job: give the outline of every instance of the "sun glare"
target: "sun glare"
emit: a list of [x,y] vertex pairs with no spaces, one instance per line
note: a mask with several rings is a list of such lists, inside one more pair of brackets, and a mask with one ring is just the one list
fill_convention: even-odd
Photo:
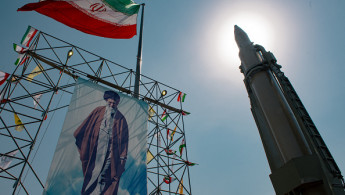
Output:
[[273,29],[267,19],[259,15],[251,13],[242,13],[244,12],[238,14],[234,14],[229,20],[225,21],[219,32],[219,37],[218,41],[219,47],[219,52],[220,56],[219,57],[225,61],[229,62],[229,60],[237,66],[239,65],[238,51],[239,51],[236,43],[234,37],[234,25],[237,25],[245,31],[248,35],[250,39],[254,44],[258,44],[268,48],[272,47],[274,40],[274,36]]
[[225,8],[221,11],[218,10],[210,20],[210,24],[204,32],[204,37],[200,40],[203,40],[203,47],[199,47],[202,54],[200,59],[206,63],[205,67],[200,67],[212,79],[222,80],[227,82],[242,84],[243,74],[241,74],[239,68],[240,64],[240,60],[238,56],[239,51],[234,36],[234,25],[237,25],[247,33],[250,39],[254,44],[258,44],[263,46],[270,51],[273,49],[274,43],[274,30],[273,22],[274,18],[266,17],[270,15],[253,10],[255,11],[248,10],[243,12],[245,5],[238,5],[238,7],[229,9]]

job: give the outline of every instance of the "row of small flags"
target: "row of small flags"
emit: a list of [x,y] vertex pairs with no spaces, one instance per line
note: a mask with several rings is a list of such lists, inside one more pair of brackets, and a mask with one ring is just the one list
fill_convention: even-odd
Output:
[[[149,110],[148,112],[149,116],[149,120],[153,119],[152,118],[156,113],[154,109],[150,106],[149,105]],[[163,123],[168,117],[169,115],[165,109],[160,117]],[[189,115],[191,113],[182,110],[181,113],[183,116]]]
[[[166,176],[163,178],[163,182],[167,184],[169,184],[176,180],[176,178],[172,178],[171,176]],[[183,194],[183,187],[184,189],[183,183],[183,179],[182,177],[178,186],[178,192],[179,194]],[[176,155],[176,151],[174,151],[170,149],[165,149],[165,151],[167,154],[168,155],[174,155],[174,157],[177,157]],[[182,151],[185,146],[185,144],[184,139],[183,139],[180,146],[180,156],[182,156]],[[189,161],[183,160],[184,163],[188,166],[193,166],[198,164],[190,162]],[[173,171],[174,158],[172,160],[172,165],[171,170]],[[151,152],[152,158],[153,156]]]
[[[185,141],[183,138],[182,140],[179,147],[179,151],[180,155],[179,157],[181,158],[183,153],[183,150],[186,146]],[[157,133],[155,133],[154,136],[157,140],[158,142],[158,147],[161,147],[161,133],[159,132]],[[169,149],[165,149],[165,151],[167,154],[168,155],[176,155],[177,152],[170,149],[168,150]],[[166,137],[169,139],[172,137]]]
[[[176,155],[177,151],[171,149],[165,148],[164,150],[168,156],[173,155],[175,156],[173,157],[177,157],[183,160],[182,157],[183,151],[186,146],[185,140],[183,138],[179,146],[179,156]],[[160,141],[161,133],[159,132],[157,133],[155,133],[154,136],[157,139],[158,143],[158,147],[161,147],[161,139]],[[147,163],[149,163],[153,158],[152,152],[148,151],[147,159]],[[188,166],[192,166],[196,164],[195,163],[191,163],[188,161],[184,161]]]
[[[173,141],[173,137],[176,131],[177,127],[174,127],[176,128],[172,131],[169,129],[167,129],[167,139]],[[187,147],[186,146],[185,141],[183,138],[179,147],[179,149],[180,157],[181,157],[183,152],[183,148]],[[161,144],[161,139],[160,141],[161,133],[159,132],[155,134],[154,133],[154,137],[158,140],[158,145],[160,148]],[[172,151],[171,149],[169,150],[165,149],[165,153],[166,151],[167,155],[171,155],[176,154],[176,151]]]
[[[161,120],[164,122],[167,118],[169,115],[170,114],[165,111],[167,110],[164,110],[161,116]],[[184,116],[188,115],[191,113],[182,110],[181,114]]]
[[[164,149],[165,153],[169,156],[173,155],[174,157],[172,161],[177,157],[181,159],[187,166],[192,166],[197,165],[197,163],[193,163],[189,161],[185,160],[182,159],[182,157],[183,151],[186,146],[185,141],[183,138],[179,147],[179,156],[177,156],[177,151],[167,148]],[[167,131],[167,140],[169,140],[173,141],[174,134],[176,133],[177,126],[172,130],[168,128]],[[163,183],[169,184],[176,180],[176,178],[173,178],[169,176],[165,176],[163,179]],[[147,154],[147,164],[148,164],[154,159],[154,155],[148,149]],[[159,148],[161,145],[161,133],[159,132],[154,134],[154,136],[157,140]],[[178,189],[179,194],[183,194],[183,180],[182,178],[179,184]],[[149,110],[149,120],[153,117],[156,112],[154,110],[150,105]],[[165,109],[163,113],[161,116],[161,120],[164,121],[168,116],[168,114]],[[178,101],[182,101],[183,102],[185,98],[185,93],[184,95],[181,91],[178,98]],[[182,112],[183,116],[190,113]]]
[[[14,51],[16,51],[19,55],[16,61],[15,60],[15,65],[21,65],[25,63],[30,57],[24,54],[29,50],[16,44],[13,44]],[[38,32],[38,30],[30,26],[29,26],[22,39],[21,42],[22,45],[28,47],[35,36]],[[34,69],[26,78],[31,82],[34,77],[42,73],[42,67],[38,64]],[[16,124],[15,130],[20,131],[24,130],[24,126],[18,115],[14,113],[15,124]],[[7,80],[10,74],[0,71],[0,86]],[[184,102],[185,100],[186,94],[180,91],[177,100],[179,102]],[[37,94],[39,95],[34,96],[34,108],[36,108],[41,98],[42,94]],[[11,162],[1,157],[0,162],[0,168],[5,168],[7,167],[2,165],[7,164]],[[167,134],[173,142],[173,137],[176,131],[176,126],[172,133],[169,128]],[[165,109],[160,119],[163,121],[167,120],[168,114]],[[183,148],[185,147],[184,138],[179,148],[180,152],[180,156],[182,156]],[[168,155],[176,154],[176,151],[169,150],[165,149],[165,150]],[[171,183],[172,181],[171,177],[164,177],[165,183]],[[155,111],[150,106],[149,114],[151,118]],[[184,161],[188,166],[192,166],[196,164],[188,161]],[[183,188],[180,182],[180,193],[183,194]],[[182,115],[186,115],[190,113],[182,111]],[[47,116],[44,112],[41,116],[45,115],[45,120]],[[154,156],[150,153],[149,153],[152,157]],[[12,155],[14,156],[17,151]],[[183,182],[183,180],[180,181]]]
[[[16,51],[19,55],[16,61],[15,60],[15,65],[21,65],[30,58],[24,54],[29,50],[16,44],[13,44],[14,51]],[[21,42],[22,45],[28,47],[35,36],[38,32],[38,30],[30,26],[29,26],[22,39]],[[34,77],[42,73],[43,68],[39,63],[27,77],[27,80],[31,82]],[[14,113],[15,124],[16,124],[15,130],[20,131],[24,130],[24,126],[18,115]],[[0,86],[7,80],[10,74],[0,71]],[[180,91],[176,101],[180,102],[184,102],[185,100],[186,94]],[[36,108],[41,98],[42,94],[37,94],[39,95],[34,96],[34,108]],[[173,132],[168,128],[167,134],[170,140],[173,141],[173,137],[176,131],[176,126]],[[165,109],[160,119],[164,122],[169,115]],[[180,152],[180,157],[182,156],[183,148],[185,147],[184,138],[179,148]],[[150,105],[149,114],[149,120],[156,113]],[[167,155],[172,155],[176,154],[176,151],[165,149]],[[187,164],[185,165],[192,166],[196,164],[188,161],[184,161]],[[165,178],[165,183],[171,183],[173,180]],[[182,110],[182,115],[186,115],[191,114]],[[44,115],[44,120],[46,120],[47,116],[44,111],[42,118]],[[152,156],[153,157],[152,153],[148,152],[148,156]],[[181,195],[184,189],[181,187],[181,191]]]
[[[15,60],[15,65],[20,65],[25,64],[23,63],[29,59],[29,58],[30,57],[25,54],[28,50],[28,48],[25,48],[14,43],[13,45],[14,51],[16,51],[19,55],[16,61]],[[36,29],[30,26],[29,25],[21,41],[21,44],[24,46],[28,47],[35,36],[39,31]],[[34,77],[42,73],[43,69],[43,67],[39,64],[38,64],[27,77],[27,79],[30,83],[32,81]]]
[[172,130],[168,128],[167,131],[167,139],[173,141],[174,133],[175,135],[177,127],[176,125],[173,131]]
[[[14,113],[14,119],[15,123],[16,127],[15,125],[15,130],[20,132],[24,129],[24,125],[20,118],[19,118],[18,114]],[[45,111],[44,111],[41,116],[45,118],[42,120],[46,120],[47,119],[47,115]]]
[[[28,26],[28,27],[23,37],[22,36],[21,44],[26,47],[28,47],[35,36],[39,31],[36,29],[30,26]],[[19,55],[16,61],[15,60],[15,65],[22,65],[25,61],[29,59],[29,56],[25,55],[25,54],[28,50],[29,49],[20,46],[16,44],[13,44],[14,51],[16,51]]]
[[[24,126],[18,114],[14,113],[14,120],[16,125],[14,130],[21,131],[24,129]],[[10,74],[5,72],[0,71],[0,86],[4,84],[7,79],[9,78]],[[34,96],[33,95],[33,100],[34,108],[36,109],[38,105],[41,98],[42,94],[38,94]],[[0,103],[5,103],[12,100],[9,99],[5,99],[3,94],[4,93],[0,94]],[[43,118],[44,116],[44,120],[46,120],[47,116],[47,115],[44,114],[45,116],[42,115]]]
[[[16,61],[15,60],[15,65],[20,65],[24,64],[25,61],[29,59],[29,55],[28,57],[25,53],[29,50],[14,43],[13,45],[14,51],[16,51],[19,55]],[[21,44],[27,47],[28,47],[30,43],[38,32],[38,30],[30,26],[28,26],[27,30],[24,35],[21,41]],[[28,76],[27,74],[27,80],[31,82],[34,77],[42,73],[43,69],[43,68],[39,63],[32,71]],[[4,72],[0,71],[0,86],[5,82],[10,75],[9,73]],[[17,79],[19,79],[17,77],[13,76],[12,79],[13,82],[18,81]]]
[[[25,55],[25,54],[28,50],[28,49],[14,43],[13,46],[14,51],[16,51],[19,55],[16,61],[15,60],[15,65],[20,65],[24,64],[25,61],[29,59],[29,56]],[[35,36],[38,32],[38,30],[30,26],[29,25],[21,41],[21,45],[28,47]],[[21,131],[25,128],[24,127],[23,123],[17,113],[14,113],[15,129],[15,130],[20,131]],[[39,65],[34,68],[34,70],[27,76],[27,80],[31,82],[33,78],[41,73],[43,68]],[[0,86],[5,83],[5,81],[9,78],[10,74],[5,72],[0,71]],[[33,97],[34,99],[33,104],[34,102],[34,108],[36,109],[42,95],[43,94],[38,94]],[[4,103],[11,100],[8,99],[4,99],[4,95],[0,93],[0,99],[1,103]],[[13,76],[12,79],[13,82],[17,81],[17,77]],[[44,121],[47,118],[45,117]]]
[[[10,74],[0,71],[0,87],[5,82],[10,75]],[[33,97],[34,101],[33,99],[34,108],[36,109],[41,98],[42,94],[38,94],[34,96]],[[6,103],[6,102],[11,100],[9,99],[4,99],[4,93],[3,95],[4,91],[1,95],[0,93],[0,103]]]
[[[163,178],[163,182],[167,184],[170,184],[176,180],[177,180],[177,179],[167,175],[168,176],[164,176]],[[183,182],[183,178],[181,178],[181,179],[178,186],[178,194],[182,195],[183,193],[183,187],[184,189]],[[187,163],[192,164],[188,161],[185,162],[189,162]],[[196,163],[191,163],[194,164]]]
[[[170,176],[164,176],[163,181],[164,183],[169,184],[175,181],[176,179],[177,181],[177,179]],[[183,182],[183,178],[181,178],[181,179],[178,186],[178,194],[182,195],[183,193],[183,187],[184,189]],[[189,163],[188,160],[187,162]],[[194,162],[193,164],[195,164]]]
[[[186,143],[184,139],[183,138],[179,147],[179,151],[180,155],[178,156],[176,155],[177,151],[167,148],[164,149],[165,153],[169,156],[173,155],[175,159],[177,157],[181,159],[186,165],[191,166],[197,165],[196,163],[192,163],[188,161],[183,160],[182,158],[183,150],[186,146]],[[152,153],[148,150],[147,153],[147,164],[151,162],[151,161],[154,157]],[[160,137],[160,132],[159,132],[154,135],[158,140],[158,147],[162,146],[161,145]]]
[[[33,78],[42,73],[43,72],[43,68],[39,63],[32,71],[29,75],[26,76],[26,79],[30,82],[32,82]],[[0,85],[2,85],[7,79],[10,75],[9,73],[4,72],[0,71]],[[13,76],[11,81],[14,82],[18,82],[19,80],[20,79],[15,76]]]

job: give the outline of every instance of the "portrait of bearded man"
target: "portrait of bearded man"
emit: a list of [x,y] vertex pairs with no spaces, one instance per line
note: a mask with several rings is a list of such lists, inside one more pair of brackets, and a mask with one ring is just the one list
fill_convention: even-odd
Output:
[[120,101],[120,97],[115,91],[105,91],[103,97],[106,102],[106,106],[100,106],[94,109],[89,115],[75,131],[74,135],[80,158],[82,165],[82,170],[84,178],[81,194],[93,194],[116,195],[118,190],[120,178],[125,169],[125,165],[127,157],[128,145],[128,125],[126,119],[117,107]]

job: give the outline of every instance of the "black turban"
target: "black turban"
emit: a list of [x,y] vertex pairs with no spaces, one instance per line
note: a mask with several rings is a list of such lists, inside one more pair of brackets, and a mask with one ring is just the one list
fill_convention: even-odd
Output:
[[112,91],[105,91],[104,94],[104,100],[106,100],[110,98],[114,100],[117,105],[118,105],[120,101],[120,97],[116,92]]

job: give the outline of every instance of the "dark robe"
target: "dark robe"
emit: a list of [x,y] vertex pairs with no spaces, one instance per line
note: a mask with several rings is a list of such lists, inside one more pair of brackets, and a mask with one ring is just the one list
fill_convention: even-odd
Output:
[[[82,163],[82,168],[84,176],[84,182],[82,187],[81,194],[89,194],[90,189],[85,193],[85,189],[90,181],[95,164],[98,137],[102,120],[106,109],[105,105],[94,109],[90,114],[76,130],[74,133],[74,135],[80,156],[80,159]],[[126,120],[122,114],[117,110],[114,118],[114,122],[112,130],[112,138],[110,147],[112,147],[112,154],[110,169],[106,176],[112,181],[105,186],[106,192],[103,194],[108,195],[116,195],[117,193],[120,178],[125,169],[125,164],[127,156],[128,144],[128,126]],[[97,181],[88,188],[92,188],[96,187]]]

